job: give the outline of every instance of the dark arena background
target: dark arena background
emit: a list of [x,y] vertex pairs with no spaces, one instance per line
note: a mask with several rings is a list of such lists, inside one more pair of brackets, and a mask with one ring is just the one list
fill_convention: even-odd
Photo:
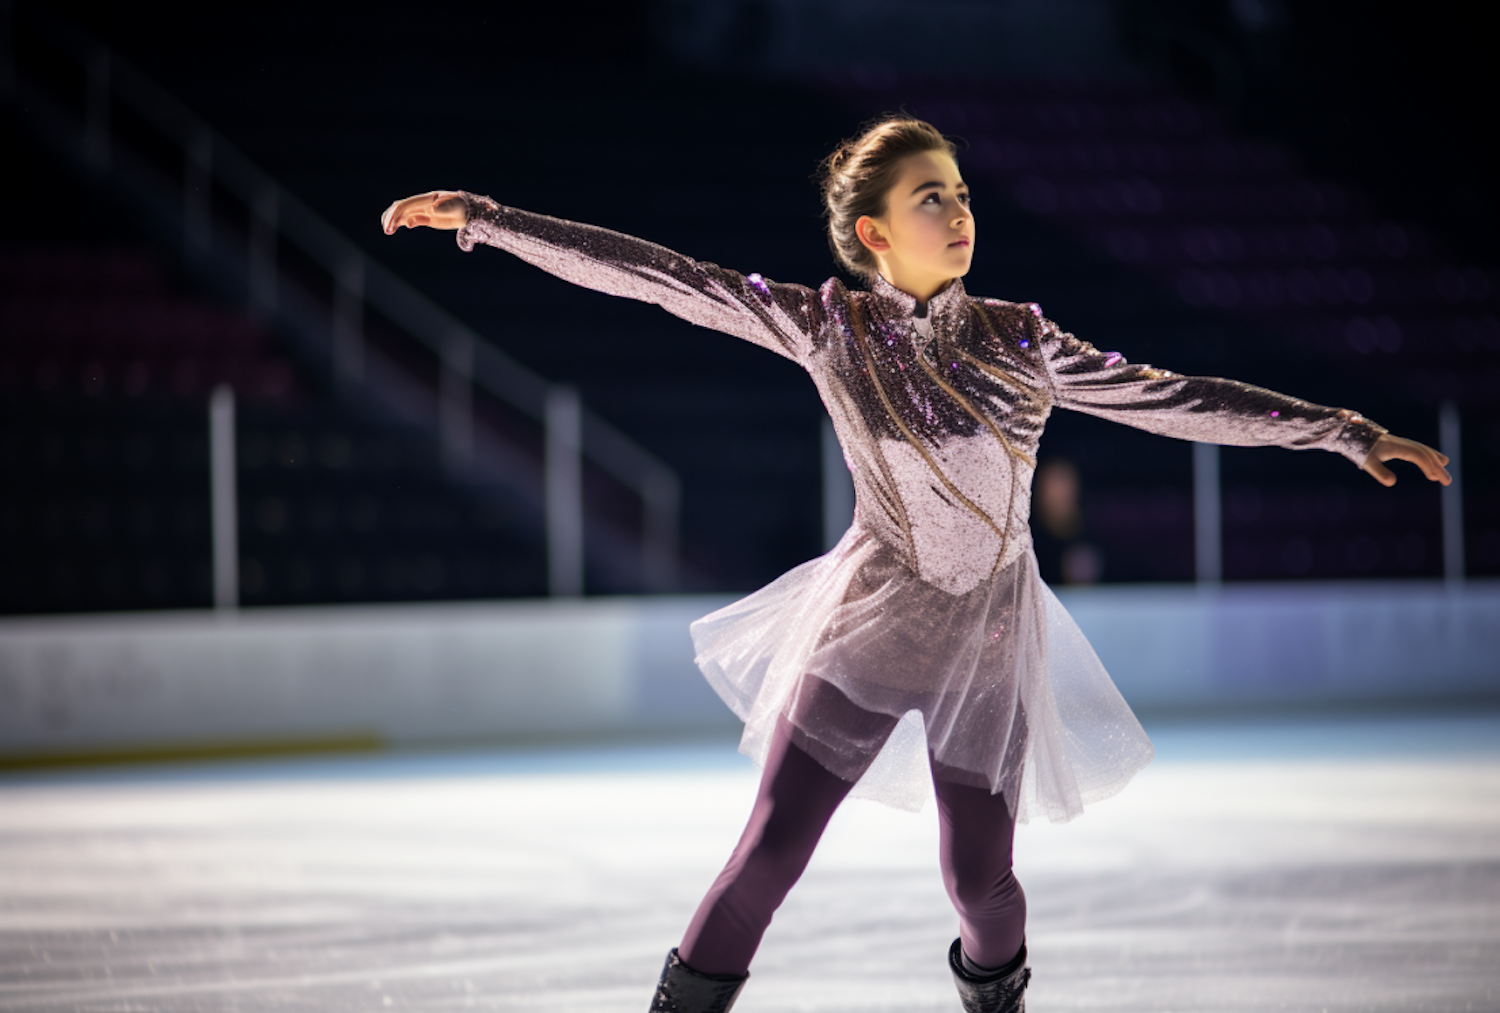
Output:
[[[1179,442],[1069,411],[1052,413],[1039,457],[1031,524],[1040,567],[1157,743],[1157,760],[1128,791],[1071,825],[1022,828],[1015,862],[1031,897],[1032,1009],[1500,1011],[1500,157],[1493,139],[1497,71],[1483,6],[1241,0],[655,0],[610,4],[113,4],[0,0],[0,108],[5,136],[0,261],[0,1009],[644,1009],[665,955],[732,846],[757,785],[734,718],[695,668],[687,624],[828,550],[852,519],[853,487],[814,386],[790,361],[640,304],[572,286],[491,248],[461,253],[449,232],[380,229],[392,200],[444,188],[628,233],[739,271],[814,286],[838,272],[824,236],[816,165],[872,116],[904,108],[957,139],[979,226],[968,292],[1028,302],[1095,346],[1181,373],[1230,377],[1360,413],[1450,456],[1447,488],[1399,462],[1389,490],[1333,455]],[[959,1010],[943,957],[953,931],[931,818],[849,803],[770,930],[739,1010]]]

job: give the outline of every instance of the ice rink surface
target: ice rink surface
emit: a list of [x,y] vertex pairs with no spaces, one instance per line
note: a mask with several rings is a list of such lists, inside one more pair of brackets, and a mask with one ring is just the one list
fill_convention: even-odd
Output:
[[[739,834],[757,779],[730,740],[46,771],[0,776],[0,1008],[33,1010],[448,1010],[645,1011],[662,962]],[[1150,725],[1159,759],[1126,790],[1068,825],[1029,824],[1018,831],[1017,870],[1030,900],[1031,1011],[1500,1011],[1500,712],[1467,715],[1218,721]],[[735,1013],[960,1010],[944,959],[957,924],[938,877],[934,806],[914,816],[851,800],[838,813],[811,866],[771,926]]]

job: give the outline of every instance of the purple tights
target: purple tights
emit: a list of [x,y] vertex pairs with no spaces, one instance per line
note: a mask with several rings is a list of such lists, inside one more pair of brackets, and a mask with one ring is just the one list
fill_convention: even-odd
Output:
[[[803,872],[831,816],[854,784],[833,775],[796,742],[802,735],[783,715],[778,721],[749,821],[729,860],[703,899],[679,946],[680,959],[702,974],[744,975],[774,913]],[[1011,869],[1014,823],[1002,795],[941,778],[939,764],[932,763],[940,825],[940,860],[944,884],[959,916],[963,952],[977,964],[995,968],[1011,962],[1023,944],[1026,909],[1025,896]],[[884,736],[894,728],[897,719],[860,712],[862,718],[888,723]]]

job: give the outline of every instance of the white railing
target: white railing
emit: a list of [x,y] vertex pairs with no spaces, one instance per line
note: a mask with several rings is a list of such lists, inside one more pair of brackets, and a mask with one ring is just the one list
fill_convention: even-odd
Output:
[[[186,257],[214,260],[243,277],[247,303],[258,313],[280,321],[321,346],[337,386],[347,394],[372,396],[392,411],[435,430],[442,459],[451,470],[477,479],[515,482],[536,468],[520,452],[475,422],[475,387],[543,427],[543,474],[530,476],[529,491],[540,489],[546,516],[550,588],[555,595],[582,593],[585,509],[582,499],[581,462],[585,459],[638,496],[642,505],[642,578],[647,590],[671,590],[677,585],[679,479],[672,469],[580,403],[571,387],[554,385],[506,355],[378,262],[290,193],[184,105],[107,48],[85,38],[47,14],[0,1],[0,95],[15,101],[93,166],[122,177],[152,200],[154,212],[179,220]],[[27,31],[35,31],[84,73],[85,97],[81,119],[38,82],[21,73],[15,58],[17,15],[23,14]],[[183,158],[178,198],[163,197],[174,182],[149,172],[144,159],[132,157],[111,127],[111,111],[127,109],[179,149]],[[437,358],[437,391],[426,393],[417,377],[367,345],[366,309],[375,311]],[[286,281],[276,259],[282,244],[297,250],[328,275],[333,293],[330,308]],[[243,204],[248,224],[241,243],[216,224],[212,199],[215,186]]]

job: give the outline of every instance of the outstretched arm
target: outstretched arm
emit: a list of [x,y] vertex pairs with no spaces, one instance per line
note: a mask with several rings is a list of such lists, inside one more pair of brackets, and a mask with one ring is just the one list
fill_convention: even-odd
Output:
[[383,230],[390,235],[403,225],[458,230],[457,243],[469,252],[477,241],[503,249],[563,279],[604,293],[653,302],[687,321],[742,337],[805,365],[821,306],[817,292],[802,286],[773,283],[753,273],[747,277],[713,264],[696,261],[653,243],[599,227],[563,220],[500,205],[491,199],[462,191],[436,191],[395,202],[382,216]]
[[1446,485],[1452,480],[1444,468],[1449,458],[1424,444],[1390,435],[1386,429],[1351,410],[1322,406],[1242,382],[1220,378],[1185,376],[1147,365],[1129,363],[1118,352],[1104,352],[1066,332],[1049,319],[1036,319],[1039,349],[1057,404],[1161,434],[1194,441],[1244,446],[1271,445],[1295,449],[1325,449],[1342,455],[1389,487],[1397,478],[1382,462],[1399,458],[1419,465],[1426,477]]

